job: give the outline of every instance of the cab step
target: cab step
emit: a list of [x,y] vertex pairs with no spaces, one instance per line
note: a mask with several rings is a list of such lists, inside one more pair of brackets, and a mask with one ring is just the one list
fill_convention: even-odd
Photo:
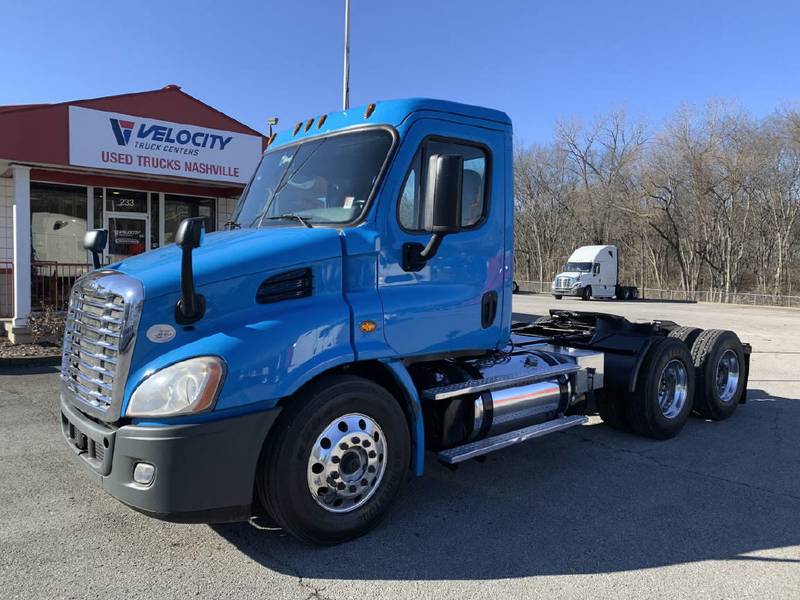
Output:
[[541,423],[462,445],[438,453],[438,459],[445,464],[454,464],[485,455],[494,451],[532,439],[540,437],[576,426],[581,425],[589,419],[583,415],[573,415],[558,418]]
[[551,366],[531,372],[522,372],[506,375],[470,380],[459,383],[427,389],[424,392],[424,397],[429,400],[438,401],[469,394],[477,393],[487,390],[496,390],[533,383],[543,380],[578,372],[581,368],[574,363]]

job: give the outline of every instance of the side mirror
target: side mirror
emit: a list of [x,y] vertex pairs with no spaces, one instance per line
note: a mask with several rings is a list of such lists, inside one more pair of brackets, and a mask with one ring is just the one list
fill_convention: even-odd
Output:
[[456,155],[432,155],[429,160],[424,199],[423,228],[426,232],[446,234],[459,232],[461,225],[463,174],[463,157]]
[[422,229],[426,232],[433,234],[426,247],[416,243],[406,243],[403,247],[403,268],[407,271],[418,271],[423,268],[427,261],[434,257],[445,235],[460,231],[462,215],[463,159],[461,155],[450,155],[436,154],[429,158],[423,204]]
[[175,234],[175,243],[182,248],[196,248],[200,246],[203,238],[204,226],[204,218],[199,217],[185,219],[181,222]]
[[196,294],[193,278],[193,270],[192,257],[193,249],[200,246],[204,235],[204,220],[201,216],[183,220],[176,231],[175,242],[182,249],[181,272],[181,297],[177,304],[175,313],[177,322],[181,324],[191,324],[202,318],[205,310],[204,296]]
[[96,269],[100,267],[100,254],[102,253],[106,246],[108,238],[108,231],[103,229],[97,229],[93,230],[88,230],[85,234],[83,240],[83,247],[92,253],[93,263],[93,267]]

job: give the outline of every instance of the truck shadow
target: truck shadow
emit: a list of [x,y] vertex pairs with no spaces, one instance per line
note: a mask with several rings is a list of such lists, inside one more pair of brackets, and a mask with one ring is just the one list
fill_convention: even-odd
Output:
[[731,420],[715,424],[694,417],[678,438],[661,443],[613,431],[594,418],[585,426],[492,454],[485,463],[468,462],[455,472],[444,468],[430,456],[424,478],[411,480],[389,516],[378,529],[353,542],[330,548],[303,545],[279,530],[266,530],[256,522],[213,526],[217,533],[266,568],[304,578],[362,580],[472,580],[567,574],[596,574],[709,560],[778,561],[800,564],[799,554],[779,550],[800,543],[800,481],[797,477],[800,449],[794,441],[800,421],[800,400],[771,396],[762,390],[749,390],[749,400]]

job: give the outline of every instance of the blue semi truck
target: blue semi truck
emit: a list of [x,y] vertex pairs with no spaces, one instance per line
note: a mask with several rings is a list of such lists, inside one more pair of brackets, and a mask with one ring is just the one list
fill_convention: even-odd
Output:
[[535,322],[512,322],[513,222],[512,124],[504,112],[439,100],[413,99],[384,102],[312,118],[271,140],[225,231],[205,235],[200,218],[183,221],[174,245],[99,268],[106,231],[90,231],[85,242],[99,267],[77,281],[71,293],[63,349],[60,398],[62,434],[78,462],[104,490],[128,506],[157,518],[187,522],[231,521],[265,513],[286,531],[310,543],[332,544],[364,534],[384,516],[410,472],[422,476],[426,450],[450,466],[515,444],[582,424],[596,410],[610,426],[661,440],[678,434],[692,411],[711,419],[726,419],[745,398],[750,350],[733,332],[682,327],[667,321],[634,323],[613,315],[556,310]]

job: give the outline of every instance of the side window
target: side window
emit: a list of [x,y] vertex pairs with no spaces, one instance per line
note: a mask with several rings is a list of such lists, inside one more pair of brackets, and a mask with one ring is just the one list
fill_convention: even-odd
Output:
[[595,276],[599,274],[600,270],[600,265],[599,263],[595,263],[593,267],[593,273]]
[[399,219],[401,224],[405,229],[412,230],[416,230],[420,229],[420,222],[422,213],[420,200],[421,196],[420,173],[421,153],[418,151],[413,160],[402,189],[399,205]]
[[462,201],[462,227],[468,228],[477,224],[486,212],[488,204],[487,183],[487,158],[486,151],[480,147],[453,142],[429,140],[425,142],[413,161],[405,180],[399,201],[398,214],[401,226],[410,231],[420,231],[422,208],[422,191],[425,187],[423,165],[427,165],[429,157],[434,154],[444,154],[459,155],[464,158]]

